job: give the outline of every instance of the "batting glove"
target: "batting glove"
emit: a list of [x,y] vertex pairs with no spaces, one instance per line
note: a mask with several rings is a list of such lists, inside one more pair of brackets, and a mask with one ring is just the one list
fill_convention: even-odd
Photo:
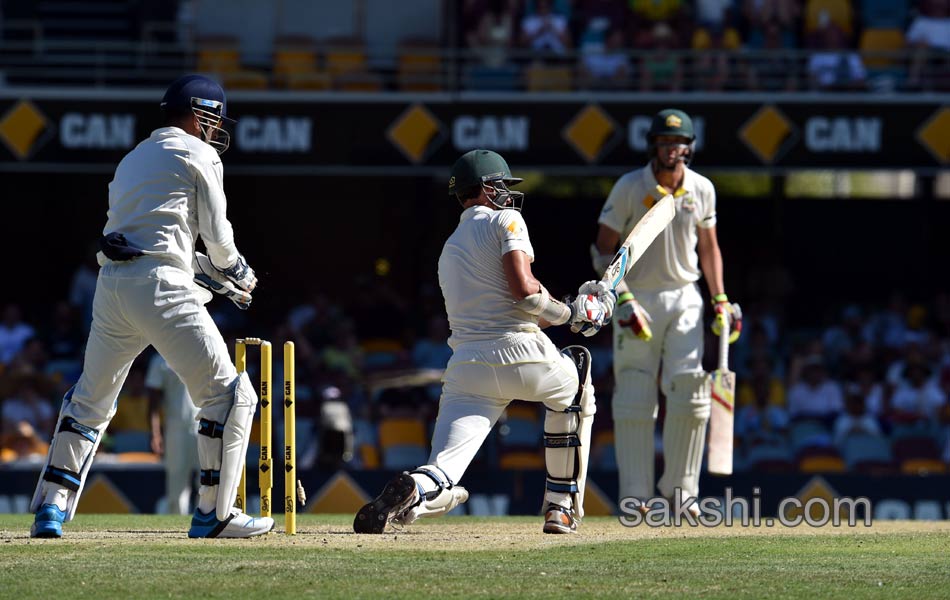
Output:
[[572,315],[570,321],[572,332],[581,334],[587,337],[595,335],[609,319],[609,306],[593,294],[581,294],[569,303]]
[[718,337],[722,331],[723,323],[728,322],[729,326],[729,343],[733,343],[740,338],[742,327],[742,315],[740,306],[736,303],[730,303],[726,294],[722,293],[713,297],[712,301],[715,313],[715,317],[711,325],[712,332]]
[[647,311],[641,306],[632,293],[626,292],[618,296],[618,302],[616,313],[618,324],[622,327],[629,327],[634,334],[641,340],[648,342],[653,338],[652,331],[649,324],[652,323],[652,319]]

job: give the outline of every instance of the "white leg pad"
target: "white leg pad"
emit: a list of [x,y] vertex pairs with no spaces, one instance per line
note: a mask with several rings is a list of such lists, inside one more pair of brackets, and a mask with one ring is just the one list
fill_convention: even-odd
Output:
[[654,497],[655,479],[654,465],[655,457],[654,443],[655,423],[658,410],[658,384],[654,374],[638,370],[623,370],[618,373],[612,404],[615,432],[615,443],[619,480],[619,498],[634,497],[644,500]]
[[57,429],[50,444],[47,463],[39,478],[31,503],[31,512],[38,510],[43,503],[47,493],[57,490],[66,490],[66,521],[71,520],[75,513],[85,482],[103,433],[108,425],[108,420],[95,426],[89,426],[79,422],[68,413],[73,391],[72,387],[65,395],[61,409]]
[[596,406],[596,402],[590,375],[590,352],[582,346],[567,346],[561,353],[570,358],[578,372],[579,386],[572,405],[566,411],[546,410],[544,429],[545,461],[547,471],[545,503],[553,503],[573,510],[578,519],[583,517],[583,505],[591,442],[591,433]]
[[711,399],[708,375],[702,372],[675,374],[672,379],[663,434],[663,443],[665,463],[664,473],[659,483],[659,490],[665,497],[672,498],[676,488],[680,488],[683,497],[699,497],[699,479],[705,443],[706,425],[709,419],[711,404]]
[[215,497],[214,504],[217,518],[223,521],[230,516],[233,508],[242,471],[245,465],[248,442],[258,398],[246,373],[241,373],[236,380],[232,397],[228,400],[205,405],[199,410],[198,453],[201,470],[201,487],[198,494],[204,499]]

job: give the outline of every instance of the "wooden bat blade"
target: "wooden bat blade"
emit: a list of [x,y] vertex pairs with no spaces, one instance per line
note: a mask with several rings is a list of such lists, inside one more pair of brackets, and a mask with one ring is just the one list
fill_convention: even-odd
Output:
[[730,475],[733,471],[733,457],[735,394],[736,382],[735,373],[728,369],[729,337],[729,321],[717,314],[721,329],[719,340],[719,361],[717,370],[711,374],[711,411],[709,429],[709,451],[707,459],[707,468],[710,473],[720,475]]
[[639,260],[650,245],[672,221],[676,214],[675,203],[672,195],[667,194],[656,203],[650,209],[638,222],[624,241],[614,258],[606,270],[602,280],[607,282],[614,289],[618,286],[632,266]]

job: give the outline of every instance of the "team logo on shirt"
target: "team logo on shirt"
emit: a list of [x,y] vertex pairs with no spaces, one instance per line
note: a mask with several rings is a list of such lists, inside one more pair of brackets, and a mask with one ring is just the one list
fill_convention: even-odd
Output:
[[513,235],[518,235],[520,232],[520,228],[517,222],[516,221],[512,221],[507,227],[506,229]]
[[696,209],[696,205],[695,201],[691,195],[687,194],[681,197],[681,209],[687,212],[692,212]]

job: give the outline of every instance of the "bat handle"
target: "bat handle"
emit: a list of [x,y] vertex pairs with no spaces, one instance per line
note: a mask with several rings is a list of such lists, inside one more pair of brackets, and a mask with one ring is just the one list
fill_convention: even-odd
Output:
[[727,316],[719,313],[716,318],[719,320],[721,327],[719,338],[719,361],[718,368],[721,370],[728,370],[729,337],[730,333],[729,326],[729,320]]

